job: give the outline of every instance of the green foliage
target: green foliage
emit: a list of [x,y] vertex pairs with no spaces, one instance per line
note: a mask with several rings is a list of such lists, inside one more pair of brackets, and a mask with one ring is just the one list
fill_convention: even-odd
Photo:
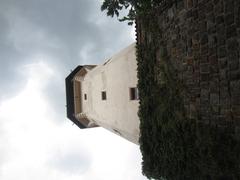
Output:
[[120,11],[124,9],[128,11],[128,12],[127,16],[125,16],[117,20],[121,21],[128,21],[128,25],[132,25],[135,19],[137,14],[139,14],[138,15],[147,13],[152,7],[156,6],[161,3],[162,0],[104,0],[103,5],[102,3],[101,10],[103,11],[107,11],[107,15],[113,17],[115,17],[113,16],[119,17]]
[[[183,102],[182,92],[185,90],[183,85],[178,81],[163,42],[159,43],[157,36],[161,31],[146,23],[146,31],[153,37],[153,41],[145,44],[137,45],[138,76],[139,80],[138,84],[140,99],[139,116],[141,121],[140,126],[141,137],[140,138],[140,146],[143,157],[142,169],[144,174],[149,178],[160,179],[163,177],[169,180],[181,180],[230,179],[240,179],[240,142],[228,133],[228,129],[221,129],[217,127],[204,124],[197,123],[196,119],[187,119],[185,112]],[[160,50],[161,59],[157,59],[156,52]]]
[[106,10],[107,11],[107,15],[113,17],[116,15],[118,18],[119,16],[119,10],[120,12],[123,8],[125,9],[129,9],[128,15],[121,18],[119,21],[129,21],[130,26],[132,24],[134,19],[135,19],[136,13],[134,7],[135,9],[135,1],[131,0],[104,0],[103,5],[102,3],[101,9],[102,11]]
[[117,1],[113,0],[105,0],[102,5],[101,8],[102,12],[103,10],[107,10],[107,15],[113,17],[114,15],[119,16],[119,11],[122,10],[123,6],[125,9],[128,8],[130,6],[129,2],[128,2],[124,0],[118,0],[120,1],[116,0]]

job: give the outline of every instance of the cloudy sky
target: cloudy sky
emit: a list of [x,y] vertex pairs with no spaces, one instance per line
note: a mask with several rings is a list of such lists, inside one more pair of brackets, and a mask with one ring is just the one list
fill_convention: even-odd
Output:
[[0,0],[0,180],[7,180],[90,180],[146,180],[141,174],[141,155],[139,147],[101,128],[81,130],[66,119],[64,78],[79,64],[98,64],[134,41],[134,29],[125,23],[120,23],[115,19],[110,18],[100,11],[101,0]]

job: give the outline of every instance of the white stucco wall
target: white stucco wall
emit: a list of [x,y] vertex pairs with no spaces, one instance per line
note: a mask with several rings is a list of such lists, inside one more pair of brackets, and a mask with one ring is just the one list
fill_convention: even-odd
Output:
[[[130,100],[129,93],[129,87],[137,87],[137,65],[135,51],[135,43],[134,43],[117,54],[112,57],[107,63],[97,66],[86,74],[82,83],[82,112],[86,114],[88,118],[92,119],[94,121],[99,125],[105,128],[110,130],[115,133],[118,134],[114,129],[121,133],[120,135],[129,140],[137,144],[138,144],[139,132],[139,119],[137,113],[139,104],[138,100]],[[101,95],[101,91],[106,91],[107,96],[107,100],[102,100]],[[87,100],[84,100],[84,94],[87,94]]]

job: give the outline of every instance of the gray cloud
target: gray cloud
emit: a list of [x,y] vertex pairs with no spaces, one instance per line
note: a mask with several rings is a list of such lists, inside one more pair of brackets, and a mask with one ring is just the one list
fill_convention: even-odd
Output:
[[0,124],[0,138],[1,136],[0,143],[0,155],[1,153],[0,158],[0,178],[1,176],[1,175],[2,171],[1,173],[2,165],[7,161],[6,156],[7,154],[6,141],[5,133],[2,126]]
[[[9,4],[14,7],[12,11],[16,13],[15,17],[22,16],[29,23],[22,24],[26,26],[30,24],[37,25],[48,37],[45,42],[38,42],[36,48],[46,51],[46,49],[41,48],[41,45],[54,40],[58,43],[58,48],[49,52],[47,52],[59,57],[61,62],[64,60],[64,64],[70,65],[81,62],[79,55],[80,52],[85,50],[87,46],[91,46],[90,50],[88,53],[90,56],[92,52],[97,55],[102,54],[108,49],[111,48],[113,53],[122,43],[122,47],[129,43],[129,27],[125,24],[119,23],[117,20],[106,17],[104,13],[100,12],[100,1],[90,0],[77,0],[67,1],[63,0],[55,2],[56,1],[40,0],[42,1],[34,0],[27,0],[19,1],[16,0]],[[99,56],[93,56],[87,60],[90,62],[100,62],[103,55]],[[32,44],[29,43],[26,48],[32,48]],[[18,32],[24,28],[20,27],[22,29],[17,29]],[[31,32],[33,33],[37,36],[37,32]],[[123,29],[127,29],[124,33]],[[123,41],[128,41],[124,43]]]
[[[120,23],[115,19],[110,18],[100,11],[101,2],[94,0],[73,0],[69,1],[61,0],[56,1],[42,0],[10,0],[0,3],[1,16],[0,17],[0,38],[1,42],[0,47],[0,82],[2,85],[0,92],[1,96],[12,95],[20,90],[26,82],[26,78],[20,69],[21,65],[36,61],[33,56],[37,54],[43,55],[48,57],[46,61],[54,67],[58,75],[63,81],[67,74],[79,64],[97,64],[129,44],[131,41],[130,35],[132,29],[124,23]],[[58,79],[51,79],[52,83],[46,88],[45,93],[51,104],[54,110],[58,112],[59,118],[65,116],[65,91],[64,83],[59,83]]]
[[7,94],[12,93],[20,88],[20,86],[22,82],[21,73],[17,72],[17,68],[19,64],[19,58],[22,57],[22,54],[16,51],[16,50],[13,46],[12,42],[7,38],[9,30],[9,24],[1,12],[0,13],[0,27],[1,25],[0,32],[0,85],[1,83],[0,94],[1,94],[0,99],[4,98]]
[[58,152],[59,153],[56,153],[54,157],[50,160],[49,164],[54,168],[61,172],[62,172],[73,175],[74,174],[83,174],[87,171],[89,170],[91,163],[92,162],[90,156],[89,158],[89,154],[82,152],[84,151],[81,151],[77,152],[71,152],[63,154]]

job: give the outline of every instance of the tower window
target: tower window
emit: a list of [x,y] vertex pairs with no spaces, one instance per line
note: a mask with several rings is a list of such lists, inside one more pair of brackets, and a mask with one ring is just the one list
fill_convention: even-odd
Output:
[[107,99],[106,92],[107,91],[102,91],[101,96],[102,94],[102,100],[106,100]]
[[130,100],[138,100],[139,98],[139,96],[138,89],[135,87],[131,88],[130,87],[129,92]]
[[84,94],[84,100],[87,100],[87,94]]

